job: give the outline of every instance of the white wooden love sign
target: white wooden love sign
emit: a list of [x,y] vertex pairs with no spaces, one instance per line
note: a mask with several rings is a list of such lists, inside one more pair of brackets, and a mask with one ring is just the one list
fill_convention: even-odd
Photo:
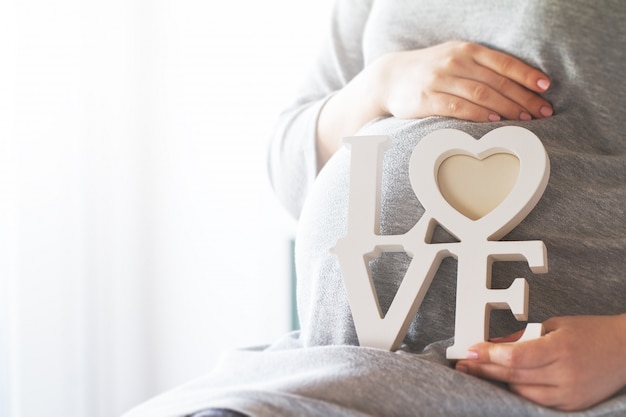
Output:
[[[394,350],[400,345],[442,260],[450,255],[458,260],[454,344],[447,349],[448,359],[464,359],[469,346],[488,339],[490,310],[509,308],[518,320],[528,320],[528,284],[524,278],[516,278],[508,289],[491,289],[491,267],[494,261],[526,261],[534,273],[547,273],[547,257],[545,245],[540,241],[498,241],[525,218],[539,200],[549,179],[549,159],[541,142],[532,132],[520,127],[508,126],[493,130],[478,140],[459,130],[443,129],[427,135],[416,146],[409,162],[409,177],[413,190],[426,211],[413,228],[403,235],[382,235],[378,234],[383,151],[391,144],[387,136],[363,136],[343,139],[351,148],[351,163],[347,234],[337,242],[333,250],[340,263],[359,342],[363,346]],[[412,259],[405,276],[386,314],[382,314],[367,262],[383,252],[406,252]],[[460,241],[452,243],[430,243],[434,227],[438,224]],[[529,323],[520,341],[542,336],[542,324]]]

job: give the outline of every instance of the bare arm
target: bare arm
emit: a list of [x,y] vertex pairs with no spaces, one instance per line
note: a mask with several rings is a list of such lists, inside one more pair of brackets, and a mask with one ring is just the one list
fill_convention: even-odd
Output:
[[330,98],[320,113],[317,128],[317,153],[318,170],[339,148],[341,139],[352,135],[368,122],[378,117],[392,115],[399,118],[420,118],[437,115],[479,122],[497,121],[503,118],[514,120],[527,120],[552,116],[552,106],[538,94],[548,89],[550,83],[547,75],[510,55],[468,42],[454,41],[424,49],[398,52],[387,54],[365,68],[343,88]]

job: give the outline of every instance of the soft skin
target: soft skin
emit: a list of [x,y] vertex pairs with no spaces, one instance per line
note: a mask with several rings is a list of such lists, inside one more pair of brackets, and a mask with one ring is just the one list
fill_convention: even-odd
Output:
[[383,116],[393,116],[406,119],[433,116],[444,116],[478,122],[493,122],[501,119],[522,120],[550,117],[553,113],[552,105],[539,95],[549,89],[550,83],[547,75],[512,56],[477,44],[459,41],[453,41],[423,49],[397,52],[386,54],[365,68],[347,85],[328,100],[319,116],[317,130],[318,169],[341,147],[340,139],[352,135],[371,120]]
[[626,385],[626,315],[614,316],[573,316],[552,318],[545,322],[546,335],[537,339],[520,343],[505,343],[520,337],[519,333],[500,339],[478,344],[468,350],[468,359],[457,361],[456,369],[478,377],[490,379],[508,383],[511,390],[523,397],[542,405],[566,411],[581,410],[592,406],[606,399]]

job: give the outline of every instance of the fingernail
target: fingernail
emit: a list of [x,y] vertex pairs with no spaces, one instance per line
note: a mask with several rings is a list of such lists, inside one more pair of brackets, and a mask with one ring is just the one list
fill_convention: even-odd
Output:
[[478,352],[470,350],[466,352],[466,359],[474,360],[478,359]]
[[540,89],[545,90],[549,88],[550,84],[549,80],[545,79],[540,79],[537,81],[537,85]]
[[527,121],[532,119],[532,117],[529,113],[525,112],[521,112],[519,118],[520,116],[520,120]]
[[464,373],[468,373],[468,367],[464,365],[457,365],[456,368],[457,371]]
[[545,117],[549,117],[553,115],[553,109],[547,106],[542,106],[539,111]]
[[499,115],[492,113],[490,115],[489,113],[488,119],[492,122],[496,122],[501,120],[501,117]]

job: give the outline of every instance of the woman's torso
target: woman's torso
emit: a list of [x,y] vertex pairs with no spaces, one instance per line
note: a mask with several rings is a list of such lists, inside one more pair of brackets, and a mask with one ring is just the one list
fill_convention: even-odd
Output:
[[[363,52],[366,64],[387,52],[425,47],[455,39],[477,42],[512,54],[543,70],[551,77],[552,85],[546,97],[554,105],[555,115],[548,119],[520,122],[475,123],[438,117],[415,120],[381,119],[366,126],[358,135],[384,134],[391,138],[394,146],[385,153],[382,184],[380,233],[401,234],[407,232],[424,212],[408,181],[408,162],[414,147],[423,136],[437,129],[456,128],[477,138],[502,125],[522,126],[533,132],[542,140],[550,158],[551,177],[543,197],[531,214],[504,240],[543,240],[547,247],[550,272],[535,276],[524,262],[499,262],[494,264],[492,287],[505,288],[517,277],[527,278],[530,288],[529,321],[540,322],[552,316],[575,314],[614,314],[626,312],[626,282],[622,269],[626,253],[626,141],[623,131],[626,126],[622,113],[626,103],[622,78],[626,56],[623,46],[626,42],[626,8],[620,2],[482,2],[470,5],[463,1],[446,2],[444,6],[424,1],[374,2],[363,38]],[[338,262],[330,250],[345,233],[349,184],[350,153],[344,148],[334,156],[319,175],[302,212],[297,240],[298,300],[305,344],[357,344],[357,340]],[[451,337],[454,332],[456,261],[449,257],[442,264],[404,340],[410,349],[418,351],[433,342]],[[382,307],[389,305],[411,259],[402,253],[387,253],[370,265]],[[499,311],[492,316],[492,333],[503,335],[521,326],[508,311]]]

